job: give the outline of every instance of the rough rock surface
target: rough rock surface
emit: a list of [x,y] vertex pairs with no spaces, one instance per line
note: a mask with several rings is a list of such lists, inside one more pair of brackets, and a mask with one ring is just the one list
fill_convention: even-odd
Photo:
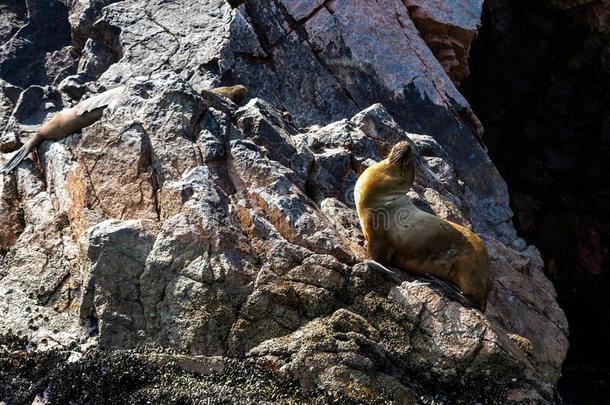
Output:
[[[70,7],[31,0],[27,4],[29,22],[56,13],[67,22],[61,34],[73,39],[69,46],[61,35],[37,49],[38,30],[17,35],[0,49],[0,77],[6,82],[0,118],[21,142],[54,110],[119,81],[128,84],[115,109],[105,111],[99,122],[60,142],[47,143],[0,184],[0,222],[11,225],[2,229],[0,283],[0,328],[27,341],[34,349],[85,352],[92,344],[108,351],[143,348],[172,351],[171,359],[217,356],[240,359],[269,370],[275,377],[298,383],[304,393],[367,402],[390,400],[394,402],[551,400],[567,346],[567,324],[549,281],[544,277],[539,252],[518,237],[512,225],[506,186],[480,143],[478,121],[414,25],[407,7],[399,1],[256,1],[233,7],[222,1],[79,1]],[[485,315],[451,300],[436,285],[402,274],[399,279],[387,279],[365,262],[366,256],[353,201],[354,182],[365,168],[384,157],[395,142],[409,139],[419,147],[418,174],[411,196],[424,209],[474,229],[483,236],[492,258],[493,288]],[[206,91],[211,85],[245,83],[252,97],[241,107]],[[61,395],[47,377],[36,394]],[[17,69],[25,57],[36,75]]]
[[470,74],[468,59],[471,44],[476,37],[480,26],[483,0],[465,0],[455,1],[450,4],[442,0],[403,0],[409,11],[411,18],[424,39],[451,79],[458,85]]

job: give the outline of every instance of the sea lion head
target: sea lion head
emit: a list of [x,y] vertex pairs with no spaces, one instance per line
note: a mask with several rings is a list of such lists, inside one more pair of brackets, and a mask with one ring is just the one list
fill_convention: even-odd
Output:
[[243,85],[238,84],[238,85],[231,86],[231,91],[230,98],[233,102],[238,103],[239,103],[244,100],[247,94],[247,88]]
[[396,179],[400,183],[404,183],[409,189],[413,183],[415,172],[415,156],[413,147],[408,141],[401,141],[393,146],[393,147],[387,158],[387,168],[390,175]]

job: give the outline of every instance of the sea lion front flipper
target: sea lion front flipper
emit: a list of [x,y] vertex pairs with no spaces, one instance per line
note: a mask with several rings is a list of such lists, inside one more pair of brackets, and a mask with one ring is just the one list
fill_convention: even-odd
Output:
[[378,272],[398,283],[405,281],[400,277],[399,273],[390,269],[378,262],[374,260],[367,260],[363,262],[366,263],[372,268]]
[[31,150],[30,143],[25,143],[20,149],[16,151],[13,155],[5,164],[0,170],[1,173],[7,174],[16,168],[25,158]]
[[125,85],[118,85],[104,92],[90,98],[80,101],[75,107],[77,115],[82,115],[102,107],[106,107],[119,97],[123,93],[126,87]]

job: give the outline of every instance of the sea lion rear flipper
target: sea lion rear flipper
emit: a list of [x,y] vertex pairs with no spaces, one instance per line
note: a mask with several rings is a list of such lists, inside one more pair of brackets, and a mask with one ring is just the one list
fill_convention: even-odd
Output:
[[440,289],[451,299],[458,302],[462,305],[469,308],[478,307],[470,299],[466,297],[460,289],[456,286],[450,283],[444,281],[426,272],[425,277],[429,280],[436,286]]
[[[439,279],[431,274],[425,274],[424,277],[428,279],[432,285],[443,292],[448,297],[452,300],[458,302],[462,305],[468,308],[477,308],[477,306],[468,298],[454,285]],[[389,278],[395,282],[401,283],[410,279],[401,275],[402,270],[397,269],[393,270],[374,260],[366,260],[365,262],[372,268],[381,274]]]
[[28,143],[26,143],[17,151],[13,155],[5,164],[0,171],[5,174],[9,173],[16,168],[21,161],[27,156],[31,149]]

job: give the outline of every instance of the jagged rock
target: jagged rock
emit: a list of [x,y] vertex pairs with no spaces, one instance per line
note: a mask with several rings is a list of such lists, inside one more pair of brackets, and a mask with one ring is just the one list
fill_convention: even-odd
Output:
[[[319,8],[307,18],[297,23],[286,17],[279,17],[273,2],[261,2],[251,7],[242,7],[237,13],[243,12],[253,27],[263,27],[261,42],[266,52],[274,62],[274,69],[270,72],[263,63],[255,63],[235,52],[223,52],[222,65],[236,72],[238,80],[255,89],[259,95],[290,112],[298,125],[325,124],[338,119],[348,117],[376,102],[381,102],[403,128],[409,131],[433,135],[447,150],[463,180],[478,199],[497,207],[480,207],[480,211],[493,212],[494,218],[473,215],[483,221],[474,221],[477,232],[504,226],[511,216],[505,185],[485,155],[469,126],[478,132],[480,124],[417,31],[409,17],[406,7],[401,2],[388,0],[383,2],[361,2],[345,1],[331,2]],[[499,236],[507,242],[517,236],[498,228]],[[236,34],[231,43],[246,41]],[[279,81],[283,86],[268,86]],[[317,77],[314,82],[306,77]],[[427,102],[419,102],[422,96]],[[475,171],[478,175],[470,178]]]
[[17,191],[16,181],[14,177],[4,176],[0,181],[0,221],[3,225],[0,231],[0,251],[6,251],[13,246],[22,230],[23,224]]
[[404,0],[411,18],[424,39],[449,76],[457,86],[470,74],[468,59],[470,46],[476,37],[481,23],[481,19],[483,0],[461,0],[453,3],[448,7],[447,3],[440,0],[431,1],[419,0]]
[[6,43],[15,33],[22,26],[26,23],[27,11],[25,6],[25,2],[17,0],[6,0],[0,7],[0,43]]
[[78,67],[78,71],[79,77],[85,79],[85,81],[94,80],[98,78],[105,71],[117,60],[117,56],[106,45],[99,41],[89,38],[86,42],[82,51],[82,55]]
[[[68,18],[71,30],[71,34],[73,45],[79,50],[87,47],[87,42],[91,42],[91,37],[96,35],[94,25],[99,18],[104,7],[110,4],[117,2],[119,0],[80,0],[71,3]],[[97,57],[103,56],[105,52],[102,50]]]
[[139,280],[144,270],[144,262],[152,247],[158,224],[153,221],[132,220],[123,222],[117,221],[104,221],[90,228],[84,237],[81,249],[90,264],[82,270],[83,284],[83,292],[80,305],[80,318],[95,318],[99,320],[99,338],[101,347],[132,347],[145,336],[145,321],[139,296]]
[[18,149],[21,145],[21,143],[14,132],[7,132],[0,136],[0,152],[5,153],[12,152]]
[[[389,360],[382,347],[381,332],[362,317],[346,309],[340,309],[327,317],[314,320],[295,333],[267,341],[250,351],[249,355],[256,359],[256,363],[265,368],[273,370],[285,378],[296,378],[304,390],[314,390],[321,386],[332,395],[356,401],[368,402],[389,398],[397,403],[416,404],[417,400],[413,392],[403,385],[394,377],[383,371]],[[408,337],[403,343],[407,347]]]
[[[22,89],[11,85],[3,80],[0,79],[0,128],[4,131],[8,125],[11,115]],[[10,135],[7,140],[7,134],[6,132],[1,135],[0,146],[2,152],[8,152],[5,150],[11,142]]]
[[21,87],[26,87],[36,84],[52,83],[58,68],[61,69],[62,61],[58,65],[58,54],[53,53],[69,45],[70,39],[68,28],[68,11],[65,5],[61,1],[29,0],[24,2],[27,9],[27,21],[0,49],[0,70],[2,78],[12,84]]
[[[367,164],[382,157],[394,142],[408,137],[379,103],[349,119],[301,134],[283,120],[281,112],[256,98],[217,125],[201,125],[224,151],[206,164],[197,159],[186,173],[159,167],[158,218],[98,223],[83,234],[80,248],[84,253],[83,294],[80,305],[81,317],[98,319],[100,345],[107,348],[133,348],[143,344],[177,349],[193,355],[244,355],[271,368],[263,348],[271,348],[282,359],[297,355],[276,340],[302,348],[298,337],[317,327],[316,318],[333,316],[334,311],[352,311],[378,329],[393,319],[401,319],[403,332],[392,335],[378,347],[379,355],[348,353],[344,364],[331,355],[319,353],[325,334],[315,334],[307,355],[288,369],[305,369],[312,362],[321,364],[312,375],[290,372],[276,360],[272,362],[278,375],[298,379],[304,388],[322,388],[334,395],[366,400],[365,390],[399,400],[411,397],[413,388],[406,380],[384,375],[386,365],[397,362],[412,373],[427,370],[416,382],[424,386],[437,379],[449,388],[457,378],[456,369],[468,370],[465,382],[505,372],[490,388],[498,398],[508,394],[512,378],[521,381],[519,387],[533,395],[549,397],[567,344],[565,319],[554,301],[552,286],[532,282],[541,276],[538,252],[518,253],[489,237],[495,283],[486,318],[475,310],[466,309],[416,280],[392,287],[387,280],[359,284],[358,280],[376,278],[372,269],[355,264],[365,256],[352,200],[354,181]],[[414,195],[440,216],[455,216],[468,227],[468,220],[460,215],[468,203],[442,147],[430,137],[410,135],[428,156],[421,156]],[[138,86],[126,92],[125,101],[95,125],[113,129],[122,116],[143,114]],[[179,89],[181,101],[190,91],[177,76],[153,76],[155,93],[170,94],[167,89]],[[176,145],[176,137],[154,132],[156,138],[149,151],[158,157]],[[112,158],[104,153],[98,156],[84,139],[76,147],[76,162],[86,161],[84,151],[102,160]],[[346,160],[346,174],[331,170],[322,178],[316,167]],[[525,354],[508,334],[522,335],[533,343],[533,353]],[[455,336],[434,353],[431,348],[440,346],[444,328],[456,321]],[[212,109],[196,114],[203,124],[224,114]],[[122,148],[124,160],[138,160],[142,150]],[[297,175],[303,165],[292,165],[304,153],[312,168]],[[532,281],[516,281],[514,272],[531,271]],[[199,141],[188,136],[179,141],[194,148]],[[97,210],[100,220],[117,216],[110,211]],[[125,201],[124,197],[106,192],[107,201]],[[388,309],[376,314],[371,300]],[[124,219],[138,217],[137,212],[123,211]],[[326,190],[346,190],[336,196],[326,196]],[[553,335],[556,346],[543,347]],[[528,305],[514,306],[515,297]],[[71,229],[79,229],[79,222],[71,221]],[[111,181],[98,177],[100,185]],[[529,294],[546,298],[533,300]],[[185,130],[191,126],[182,118]],[[341,146],[343,153],[331,153]],[[454,395],[448,388],[442,395]],[[402,349],[392,346],[403,341]],[[321,198],[321,208],[313,202]],[[470,350],[463,342],[472,341]],[[201,109],[207,104],[199,98]]]
[[[20,204],[22,212],[13,218],[3,216],[3,220],[17,221],[7,227],[3,226],[4,231],[16,230],[17,237],[4,257],[0,279],[0,309],[5,316],[1,317],[0,326],[2,330],[29,340],[33,347],[53,347],[66,348],[79,341],[82,334],[80,322],[75,322],[74,302],[75,292],[80,290],[76,246],[65,232],[68,222],[65,214],[55,209],[52,198],[45,190],[40,171],[29,163],[19,167],[16,174],[4,179],[3,198],[9,198],[12,204]],[[11,194],[12,184],[16,184],[16,193]]]
[[[7,98],[8,126],[25,131],[41,123],[51,112],[70,104],[85,91],[123,82],[128,86],[113,109],[107,109],[99,121],[75,135],[54,143],[46,142],[0,185],[0,217],[11,221],[6,246],[0,246],[0,307],[12,315],[0,324],[32,342],[53,338],[63,350],[91,342],[108,351],[146,348],[189,356],[240,357],[298,383],[305,391],[356,400],[475,402],[482,399],[530,398],[549,402],[567,347],[567,325],[551,286],[542,273],[538,250],[521,245],[510,220],[506,187],[469,126],[468,106],[416,30],[404,3],[388,0],[373,3],[349,1],[323,2],[261,1],[232,6],[221,0],[178,1],[84,2],[69,9],[74,48],[81,50],[78,73],[58,83],[59,71],[23,91],[19,100]],[[386,278],[364,262],[367,255],[354,206],[353,188],[359,173],[386,156],[393,143],[409,139],[418,149],[416,184],[409,195],[424,209],[474,229],[484,237],[492,258],[494,285],[486,315],[463,306],[431,284],[402,273],[399,280]],[[240,107],[206,90],[212,85],[235,81],[248,85],[250,98]],[[47,315],[31,329],[13,326],[27,319],[24,307]],[[527,353],[510,335],[530,340],[533,349]],[[0,72],[2,79],[21,83],[23,78]],[[59,392],[53,384],[45,384],[51,392]]]

